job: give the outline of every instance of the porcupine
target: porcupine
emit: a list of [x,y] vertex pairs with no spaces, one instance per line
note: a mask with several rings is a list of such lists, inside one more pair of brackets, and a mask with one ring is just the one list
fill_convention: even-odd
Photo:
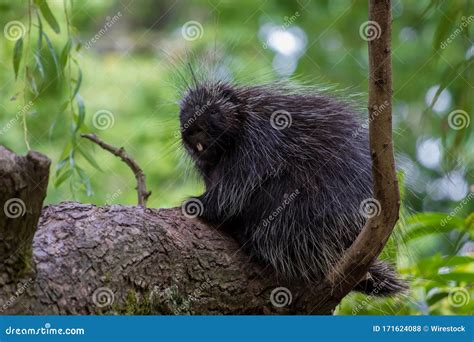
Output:
[[[285,83],[254,86],[236,85],[228,81],[208,80],[198,81],[195,77],[184,92],[180,105],[181,134],[183,145],[192,158],[204,180],[206,190],[201,196],[190,199],[200,202],[200,217],[208,222],[227,227],[251,256],[260,262],[270,267],[287,280],[299,280],[311,283],[322,279],[324,275],[341,257],[343,253],[357,237],[366,220],[361,203],[372,198],[371,160],[368,149],[367,131],[361,124],[360,115],[349,102],[316,90],[295,88]],[[370,268],[369,275],[360,282],[354,290],[376,295],[391,295],[404,290],[406,286],[389,264],[378,260]]]

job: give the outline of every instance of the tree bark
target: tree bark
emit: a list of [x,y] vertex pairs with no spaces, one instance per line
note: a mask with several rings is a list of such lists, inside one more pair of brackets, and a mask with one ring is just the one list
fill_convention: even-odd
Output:
[[0,146],[0,265],[1,269],[0,276],[0,286],[12,281],[23,273],[34,272],[34,268],[31,267],[32,242],[38,220],[40,215],[48,184],[50,161],[47,157],[31,150],[26,156],[18,156],[5,147]]
[[7,314],[95,314],[99,313],[138,314],[265,314],[273,313],[328,314],[332,312],[319,310],[314,305],[321,294],[310,293],[310,289],[301,284],[290,284],[279,281],[271,271],[263,269],[247,257],[231,237],[195,219],[186,218],[179,209],[146,209],[128,206],[112,206],[100,207],[72,202],[44,207],[33,245],[33,255],[37,275],[27,275],[4,287],[0,294],[0,310]]

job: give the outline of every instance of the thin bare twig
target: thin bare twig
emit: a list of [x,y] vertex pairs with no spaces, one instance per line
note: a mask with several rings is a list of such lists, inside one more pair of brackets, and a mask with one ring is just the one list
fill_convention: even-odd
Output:
[[105,150],[109,151],[114,155],[120,158],[123,162],[127,164],[133,172],[136,178],[137,182],[138,204],[140,206],[146,208],[146,203],[148,198],[151,194],[151,192],[146,190],[146,177],[144,173],[137,163],[126,153],[123,147],[117,148],[108,144],[104,142],[100,139],[94,134],[81,134],[81,137],[85,138],[93,142],[98,145]]

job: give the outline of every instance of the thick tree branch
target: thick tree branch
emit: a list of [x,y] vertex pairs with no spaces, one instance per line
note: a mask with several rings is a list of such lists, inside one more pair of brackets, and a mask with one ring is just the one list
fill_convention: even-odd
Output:
[[99,207],[71,202],[44,207],[33,246],[37,274],[33,276],[28,275],[12,283],[5,284],[0,292],[0,313],[9,314],[113,314],[213,314],[328,313],[313,309],[318,296],[300,283],[290,284],[279,281],[272,272],[251,261],[232,238],[198,220],[184,217],[180,208],[170,209],[150,209],[118,205]]
[[93,142],[98,145],[105,150],[109,151],[114,155],[119,157],[124,162],[128,165],[133,172],[136,178],[137,183],[138,205],[142,207],[146,208],[146,203],[148,198],[152,193],[146,190],[146,177],[144,173],[137,163],[126,153],[123,147],[117,148],[106,143],[101,140],[94,134],[81,134],[81,137],[85,138]]

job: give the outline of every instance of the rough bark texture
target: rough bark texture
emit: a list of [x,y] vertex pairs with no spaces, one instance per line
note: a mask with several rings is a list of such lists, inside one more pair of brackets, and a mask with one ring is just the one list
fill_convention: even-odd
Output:
[[31,150],[26,156],[18,156],[3,146],[0,146],[0,267],[0,286],[9,283],[22,274],[34,271],[31,267],[31,258],[32,242],[36,227],[41,211],[48,183],[50,161],[47,157]]
[[[29,275],[20,279],[6,291],[0,292],[0,311],[3,304],[9,304],[3,309],[6,314],[81,314],[104,313],[162,314],[200,314],[331,313],[318,311],[314,304],[318,302],[318,294],[309,294],[310,288],[280,282],[269,272],[250,261],[232,238],[194,219],[185,218],[179,209],[144,209],[140,207],[115,206],[99,207],[71,202],[45,207],[34,240],[34,256],[37,272],[35,278]],[[290,290],[291,303],[281,308],[276,306],[290,302],[284,290],[271,292],[282,285]]]

